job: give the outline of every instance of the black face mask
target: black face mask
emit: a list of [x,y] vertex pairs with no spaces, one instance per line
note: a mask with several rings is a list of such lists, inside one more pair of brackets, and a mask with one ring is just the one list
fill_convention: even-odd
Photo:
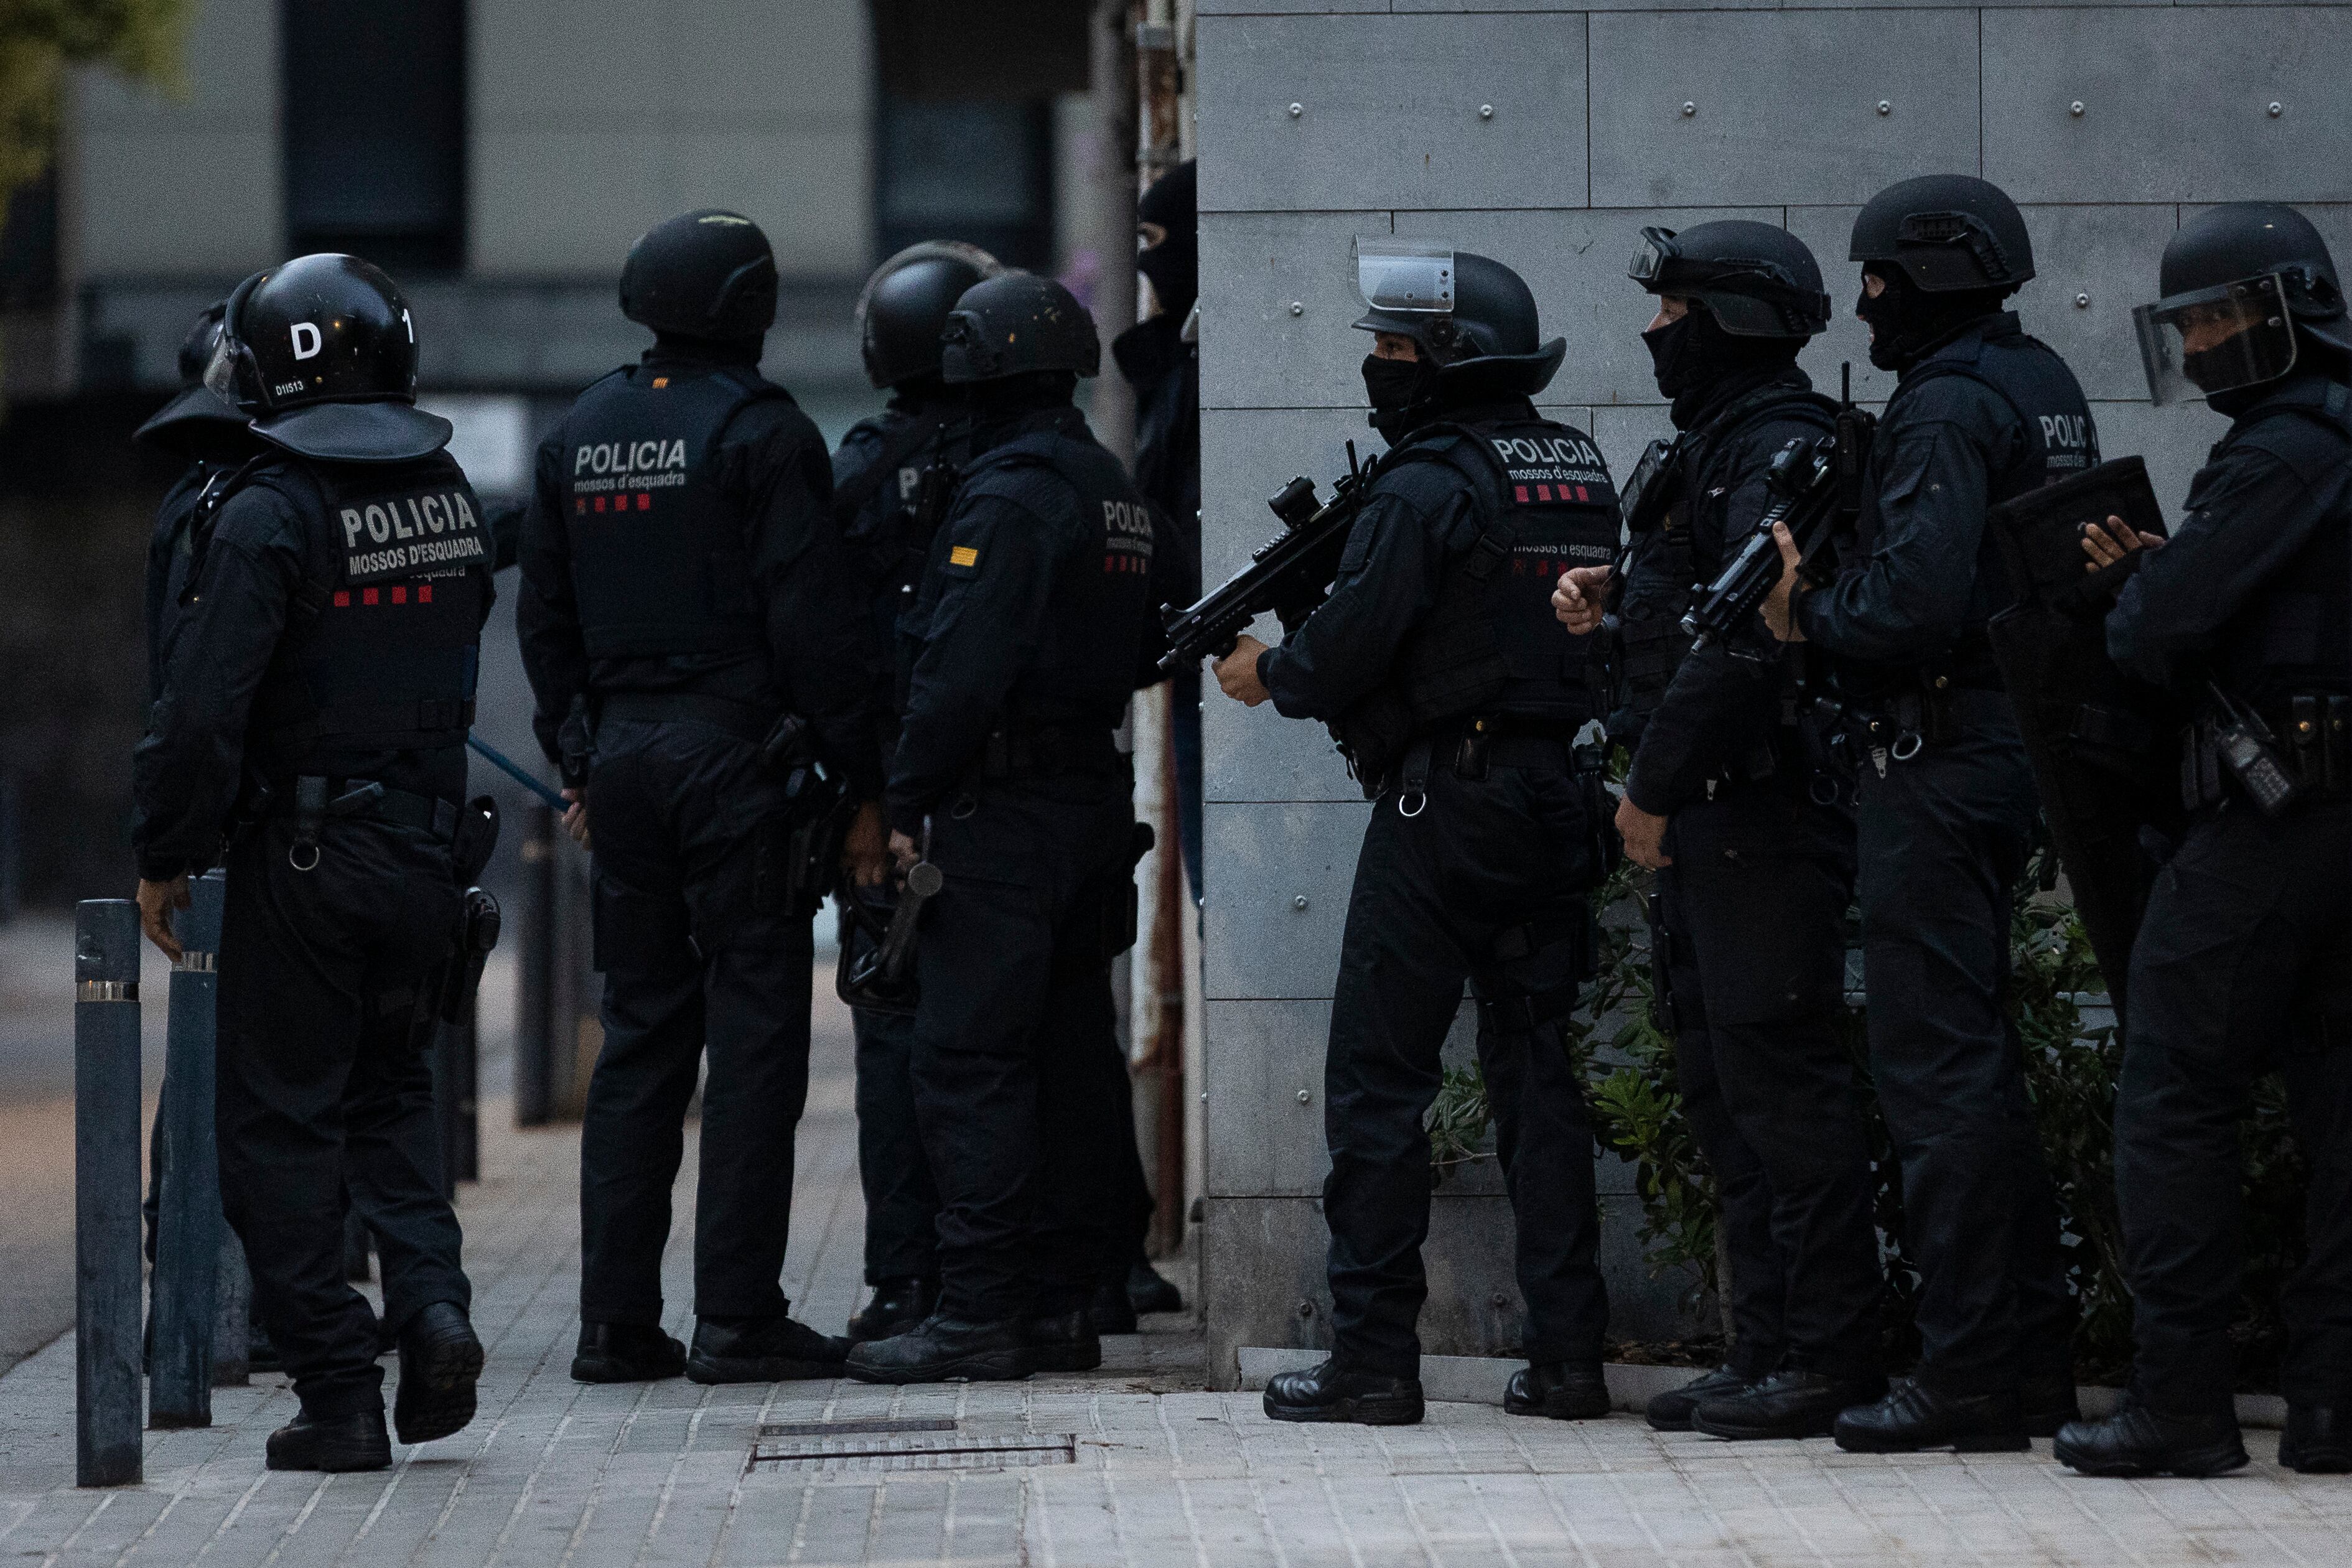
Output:
[[1375,354],[1366,356],[1362,365],[1362,374],[1371,409],[1370,424],[1391,441],[1418,416],[1432,390],[1432,367],[1423,362],[1384,358]]
[[1899,292],[1902,285],[1890,281],[1877,296],[1871,296],[1865,284],[1856,305],[1856,313],[1871,329],[1869,357],[1875,368],[1899,372],[1909,361],[1902,323],[1905,312]]
[[1655,383],[1661,394],[1671,400],[1696,384],[1705,374],[1698,326],[1698,307],[1664,325],[1646,331],[1641,335],[1653,361]]
[[1137,253],[1136,269],[1150,283],[1154,296],[1163,312],[1181,319],[1191,309],[1198,294],[1197,242],[1190,234],[1181,238],[1172,234],[1161,243]]

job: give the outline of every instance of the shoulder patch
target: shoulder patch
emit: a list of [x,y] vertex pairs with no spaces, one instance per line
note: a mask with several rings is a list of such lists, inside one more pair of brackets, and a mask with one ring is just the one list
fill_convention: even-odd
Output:
[[979,560],[979,552],[976,546],[967,545],[955,545],[950,548],[948,560],[951,565],[963,568],[972,568],[977,566]]

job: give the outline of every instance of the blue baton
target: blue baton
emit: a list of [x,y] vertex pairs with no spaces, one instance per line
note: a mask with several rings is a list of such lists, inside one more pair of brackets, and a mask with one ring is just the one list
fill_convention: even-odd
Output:
[[560,815],[567,811],[571,803],[566,802],[557,790],[546,784],[506,755],[469,733],[467,738],[467,744],[495,766],[524,787]]

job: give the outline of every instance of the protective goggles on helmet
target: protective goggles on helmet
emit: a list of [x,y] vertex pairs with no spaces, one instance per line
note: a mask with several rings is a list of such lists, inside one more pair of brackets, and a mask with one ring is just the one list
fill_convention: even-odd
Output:
[[2158,405],[2191,400],[2276,379],[2292,370],[2297,356],[2296,336],[2284,276],[2272,273],[2170,297],[2135,309],[2133,319],[2152,400]]
[[1703,301],[1726,332],[1735,336],[1805,337],[1822,330],[1830,317],[1828,295],[1804,288],[1784,265],[1763,258],[1687,258],[1671,230],[1648,226],[1642,230],[1642,247],[1628,264],[1627,275],[1653,293],[1687,296]]

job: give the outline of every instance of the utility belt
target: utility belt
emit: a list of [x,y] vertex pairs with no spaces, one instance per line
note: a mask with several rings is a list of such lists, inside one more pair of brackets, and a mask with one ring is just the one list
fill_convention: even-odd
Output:
[[1849,706],[1826,703],[1839,721],[1832,739],[1833,749],[1858,748],[1884,778],[1887,762],[1909,762],[1928,748],[1953,744],[1964,725],[2015,721],[2015,709],[2006,690],[1995,680],[1925,674],[1890,692],[1858,700]]
[[986,780],[1117,772],[1122,760],[1112,731],[1107,729],[1048,726],[1024,726],[1006,722],[992,731],[985,743],[975,773]]
[[289,864],[300,872],[315,869],[320,858],[320,837],[328,820],[372,820],[391,823],[420,831],[445,844],[454,843],[467,812],[458,803],[388,787],[374,780],[299,774],[287,789],[274,784],[262,785],[247,816],[251,822],[283,816],[293,818],[294,840],[289,850]]
[[604,695],[597,703],[597,722],[615,721],[653,723],[695,721],[719,728],[755,746],[762,745],[776,725],[776,716],[770,709],[702,693],[619,691]]
[[2232,783],[2261,809],[2274,816],[2298,798],[2344,798],[2352,795],[2352,697],[2338,693],[2296,693],[2259,705],[2237,706],[2216,689],[2207,707],[2181,732],[2180,785],[2182,805],[2192,812],[2227,798]]
[[1406,803],[1424,799],[1431,769],[1443,766],[1466,780],[1485,780],[1493,767],[1543,768],[1568,771],[1576,765],[1574,739],[1585,721],[1496,713],[1446,721],[1428,730],[1408,743],[1397,763],[1380,779],[1374,797],[1394,790],[1400,794],[1400,810],[1407,816],[1419,816],[1420,805],[1406,810]]

